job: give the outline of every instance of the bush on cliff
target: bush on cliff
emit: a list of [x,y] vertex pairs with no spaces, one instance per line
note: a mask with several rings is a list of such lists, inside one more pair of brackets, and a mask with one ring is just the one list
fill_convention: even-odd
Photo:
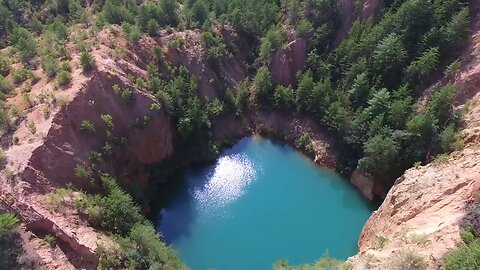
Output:
[[451,252],[445,257],[445,266],[446,270],[463,270],[480,269],[480,199],[476,199],[478,200],[468,205],[466,215],[461,223],[461,238],[466,243],[457,249]]
[[17,260],[18,256],[22,253],[21,240],[18,231],[17,232],[19,220],[14,214],[10,214],[0,214],[0,247],[2,247],[0,250],[0,263],[2,267],[5,267],[5,269],[11,269],[17,265]]
[[123,191],[114,178],[104,174],[100,176],[100,180],[105,191],[105,195],[91,195],[76,202],[79,211],[87,213],[91,225],[101,228],[113,234],[113,238],[118,245],[119,249],[116,248],[99,246],[96,251],[97,256],[99,256],[99,265],[100,269],[120,268],[137,269],[164,269],[169,270],[186,269],[179,259],[177,253],[166,245],[155,231],[153,225],[142,216],[140,209],[135,203],[130,195]]

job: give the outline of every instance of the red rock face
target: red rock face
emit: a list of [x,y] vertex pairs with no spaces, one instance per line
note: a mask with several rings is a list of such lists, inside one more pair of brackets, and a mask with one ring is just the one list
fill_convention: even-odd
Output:
[[285,49],[281,48],[276,52],[270,65],[270,70],[273,81],[284,86],[291,85],[295,84],[296,80],[296,73],[305,69],[307,61],[307,55],[306,51],[307,43],[305,39],[301,38],[296,38],[288,44],[288,48]]
[[[118,78],[112,77],[107,73],[99,72],[88,83],[83,91],[77,95],[71,103],[56,115],[51,128],[43,144],[34,151],[29,163],[30,173],[30,179],[33,175],[31,171],[37,171],[42,172],[43,178],[54,181],[60,185],[71,183],[83,189],[90,189],[91,185],[87,179],[78,179],[74,174],[74,167],[78,164],[91,164],[90,157],[91,151],[102,152],[102,148],[107,141],[107,129],[118,139],[125,137],[127,141],[126,145],[121,147],[112,145],[114,153],[112,157],[102,156],[103,168],[109,171],[121,172],[132,164],[151,164],[161,162],[173,152],[173,131],[168,113],[162,108],[157,111],[150,110],[150,105],[156,101],[150,96],[124,84]],[[133,98],[129,101],[124,100],[111,89],[114,84],[118,84],[122,88],[129,88],[133,93]],[[92,135],[80,130],[80,123],[84,120],[92,121],[96,129]],[[99,117],[103,114],[108,114],[113,118],[114,128],[108,128],[104,121]],[[135,126],[134,124],[137,120],[143,124],[145,117],[149,119],[144,127]],[[33,183],[38,179],[31,179]]]

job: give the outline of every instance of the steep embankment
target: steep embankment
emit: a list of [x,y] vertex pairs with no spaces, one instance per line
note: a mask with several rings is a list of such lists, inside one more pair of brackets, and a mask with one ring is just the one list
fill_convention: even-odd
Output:
[[427,264],[429,269],[440,269],[443,263],[443,256],[461,243],[459,232],[459,220],[464,216],[466,205],[475,198],[480,190],[480,147],[480,93],[479,89],[480,67],[480,48],[478,40],[480,33],[479,5],[478,1],[470,1],[470,8],[473,32],[468,48],[462,57],[462,67],[454,78],[446,78],[435,85],[451,83],[456,87],[456,104],[459,109],[464,108],[466,112],[464,119],[464,129],[462,133],[465,142],[465,146],[462,150],[454,152],[445,161],[435,162],[422,167],[414,168],[407,170],[404,175],[397,180],[378,210],[374,212],[366,224],[360,237],[359,244],[360,251],[358,255],[350,259],[356,269],[392,269],[400,264],[409,262],[421,257]]
[[[98,168],[104,171],[114,173],[123,181],[130,179],[140,186],[146,183],[149,176],[138,170],[136,165],[160,162],[173,152],[173,131],[169,115],[164,108],[152,110],[150,105],[157,102],[153,97],[139,90],[129,81],[127,74],[145,78],[147,72],[132,64],[134,56],[114,59],[113,52],[108,46],[114,40],[122,42],[121,38],[115,38],[110,32],[103,32],[93,39],[100,44],[91,52],[97,62],[97,68],[93,71],[85,73],[78,67],[78,53],[73,52],[71,63],[74,70],[71,83],[65,87],[57,87],[56,82],[47,80],[40,69],[35,72],[43,79],[32,87],[29,93],[30,104],[26,114],[12,135],[15,143],[6,150],[7,163],[6,168],[0,178],[1,182],[0,199],[4,206],[21,216],[23,227],[28,231],[24,233],[26,249],[30,256],[40,258],[40,264],[45,264],[48,269],[76,269],[80,268],[95,269],[97,259],[94,251],[99,243],[109,242],[108,237],[90,227],[84,217],[80,216],[73,205],[73,200],[82,194],[74,193],[61,198],[60,202],[55,201],[51,192],[70,183],[74,186],[86,190],[96,189],[96,185],[74,170],[76,166],[81,166],[88,175],[93,153],[104,146],[110,138],[111,156],[98,160]],[[59,244],[54,249],[40,239],[48,233],[56,237]],[[111,89],[115,83],[122,89],[130,89],[132,96],[122,97]],[[89,121],[95,128],[87,132],[82,130],[82,121]],[[113,126],[107,127],[106,122],[100,118],[102,114],[110,116],[113,121]],[[20,104],[22,99],[16,96],[7,101],[13,104]],[[136,125],[140,118],[144,126]]]

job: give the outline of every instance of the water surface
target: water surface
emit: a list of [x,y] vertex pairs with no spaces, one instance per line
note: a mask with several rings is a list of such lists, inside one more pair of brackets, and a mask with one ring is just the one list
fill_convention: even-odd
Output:
[[165,208],[160,213],[158,231],[163,234],[167,242],[179,251],[181,257],[192,270],[204,270],[210,268],[220,270],[271,269],[273,263],[283,257],[293,264],[312,263],[328,250],[329,255],[343,260],[357,252],[357,241],[362,228],[372,211],[372,205],[363,198],[347,181],[334,173],[320,168],[291,147],[281,145],[254,136],[242,140],[231,148],[224,151],[214,165],[190,170],[184,174],[183,180],[175,183],[175,187],[170,188]]

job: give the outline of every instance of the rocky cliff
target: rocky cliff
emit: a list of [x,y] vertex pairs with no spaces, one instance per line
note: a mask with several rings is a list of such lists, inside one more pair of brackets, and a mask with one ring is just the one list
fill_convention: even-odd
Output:
[[[91,52],[96,60],[96,70],[84,73],[78,66],[78,53],[73,52],[71,62],[74,72],[70,84],[65,87],[58,87],[54,81],[50,81],[42,75],[42,70],[36,71],[42,79],[30,88],[27,113],[19,120],[19,126],[12,135],[14,143],[5,151],[7,162],[4,172],[1,177],[0,201],[8,208],[19,214],[25,229],[25,244],[30,256],[39,257],[41,262],[49,269],[74,269],[83,268],[92,269],[96,267],[96,258],[94,251],[98,243],[109,241],[108,237],[88,226],[84,217],[79,216],[73,205],[73,199],[81,194],[70,194],[61,199],[69,201],[61,211],[52,205],[52,192],[69,184],[86,191],[96,189],[97,185],[91,182],[89,177],[81,176],[73,169],[78,165],[85,169],[87,174],[91,167],[94,151],[99,152],[107,143],[111,149],[111,156],[101,156],[97,162],[97,169],[117,175],[121,180],[134,182],[140,186],[146,184],[148,176],[139,169],[141,164],[150,164],[160,162],[172,154],[174,132],[169,114],[162,105],[152,110],[152,104],[157,103],[153,96],[139,89],[129,80],[128,76],[146,77],[146,71],[134,64],[137,56],[132,54],[121,59],[112,57],[113,51],[108,47],[112,41],[124,42],[123,46],[128,47],[124,40],[106,31],[93,38],[99,45]],[[55,250],[48,247],[45,242],[39,239],[47,234],[54,235],[59,243]],[[8,103],[23,106],[20,94],[9,99]],[[127,89],[130,94],[123,96],[112,89],[117,84],[122,90]],[[83,132],[82,121],[88,121],[94,128]],[[111,124],[101,119],[102,114],[111,117]]]
[[456,87],[456,106],[465,111],[463,136],[465,143],[464,148],[449,155],[448,160],[441,160],[427,165],[409,169],[395,183],[378,210],[374,212],[365,225],[359,240],[359,254],[349,259],[355,269],[406,269],[398,267],[403,262],[417,258],[421,258],[427,265],[427,269],[442,269],[444,255],[458,246],[461,242],[459,231],[459,221],[464,215],[467,204],[476,198],[480,191],[480,136],[480,95],[478,79],[480,78],[480,63],[478,38],[480,29],[479,11],[480,5],[477,1],[470,1],[470,9],[473,33],[467,49],[462,57],[462,66],[458,73],[452,78],[444,78],[424,93],[427,100],[432,88],[437,86],[450,83]]

